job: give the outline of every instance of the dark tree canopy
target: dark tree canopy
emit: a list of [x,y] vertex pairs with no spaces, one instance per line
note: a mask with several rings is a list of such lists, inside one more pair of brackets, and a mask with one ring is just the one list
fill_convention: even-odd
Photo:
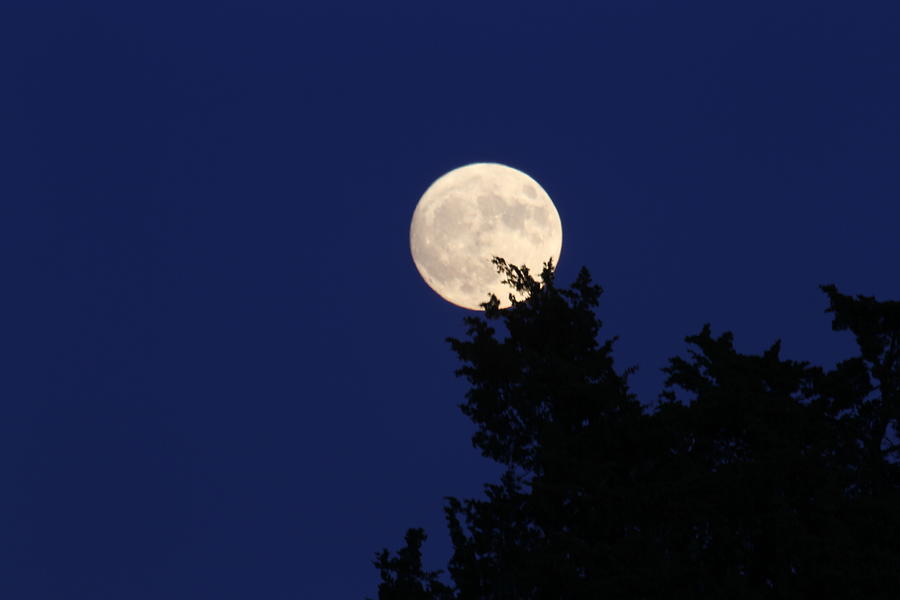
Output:
[[[627,387],[631,369],[617,370],[611,357],[615,339],[598,342],[601,323],[594,314],[602,291],[583,268],[570,288],[557,288],[551,262],[537,280],[525,269],[495,259],[499,271],[524,300],[502,311],[496,298],[485,304],[483,316],[466,318],[467,340],[448,339],[463,365],[456,372],[471,384],[461,409],[479,427],[471,442],[487,457],[507,467],[500,483],[487,485],[485,500],[447,498],[444,509],[454,550],[448,568],[451,584],[441,583],[438,572],[423,572],[421,560],[422,529],[410,529],[395,559],[384,549],[375,560],[382,576],[378,600],[491,600],[631,598],[895,598],[900,585],[900,446],[895,441],[900,415],[900,303],[843,295],[832,285],[824,286],[835,330],[849,330],[856,338],[860,353],[830,370],[780,358],[780,341],[758,356],[738,353],[729,332],[714,336],[709,325],[687,339],[688,356],[670,358],[662,401],[652,410],[640,404]],[[501,339],[494,324],[506,330]]]

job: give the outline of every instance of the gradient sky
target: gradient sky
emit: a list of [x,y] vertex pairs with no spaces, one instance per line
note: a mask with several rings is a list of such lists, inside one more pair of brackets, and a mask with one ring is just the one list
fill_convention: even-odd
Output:
[[758,352],[781,337],[784,356],[829,366],[854,351],[849,333],[832,333],[820,284],[834,282],[842,292],[900,300],[900,2],[654,2],[638,0],[550,2],[122,2],[29,0],[0,7],[0,273],[4,306],[0,408],[0,597],[14,599],[359,599],[376,594],[375,551],[398,548],[407,527],[427,528],[426,564],[444,566],[450,550],[442,513],[442,496],[473,497],[499,472],[469,445],[473,427],[458,409],[466,385],[452,375],[458,363],[443,338],[462,335],[464,310],[446,303],[423,283],[410,258],[407,229],[418,198],[435,178],[455,167],[482,160],[510,164],[536,178],[556,202],[565,230],[558,277],[566,285],[584,264],[606,291],[601,300],[602,335],[621,335],[615,354],[619,367],[640,364],[632,386],[643,402],[655,402],[667,358],[685,352],[684,338],[710,322],[715,333],[733,330],[739,351]]

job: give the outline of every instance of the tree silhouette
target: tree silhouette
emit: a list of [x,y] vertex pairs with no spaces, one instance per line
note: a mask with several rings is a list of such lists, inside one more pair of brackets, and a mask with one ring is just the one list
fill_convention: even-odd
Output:
[[448,339],[463,365],[456,372],[471,384],[461,409],[479,427],[471,440],[483,455],[507,467],[499,483],[486,485],[486,500],[446,498],[445,513],[454,550],[448,567],[452,588],[438,581],[439,572],[422,572],[421,559],[422,530],[409,529],[405,546],[393,560],[384,549],[375,562],[382,574],[378,600],[434,599],[485,600],[632,598],[894,598],[900,585],[900,447],[893,439],[900,416],[900,303],[840,294],[834,285],[824,286],[835,330],[850,330],[861,352],[830,370],[780,358],[779,340],[758,356],[737,353],[730,331],[714,336],[709,325],[687,339],[688,356],[670,358],[662,401],[652,410],[641,405],[627,387],[632,368],[617,371],[611,355],[615,338],[599,343],[601,324],[594,313],[602,292],[583,268],[568,290],[556,286],[551,262],[535,280],[527,269],[497,259],[495,264],[513,290],[526,299],[503,311],[493,296],[481,317],[466,317],[467,340]]
[[392,558],[386,549],[378,553],[375,565],[379,570],[382,581],[379,585],[379,600],[449,600],[454,597],[451,590],[437,579],[441,571],[429,572],[423,570],[421,555],[421,546],[427,536],[422,528],[412,528],[407,531],[405,538],[406,546],[397,553],[397,557]]

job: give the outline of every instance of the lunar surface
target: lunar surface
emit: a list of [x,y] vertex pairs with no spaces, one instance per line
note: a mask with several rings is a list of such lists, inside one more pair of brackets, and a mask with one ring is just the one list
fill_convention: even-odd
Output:
[[491,260],[496,255],[517,266],[526,265],[533,274],[538,275],[550,257],[557,264],[562,247],[562,229],[559,215],[548,194],[536,181],[521,171],[497,163],[475,163],[458,168],[437,179],[425,192],[419,201],[413,215],[410,230],[411,253],[416,267],[427,284],[442,297],[453,304],[472,310],[482,310],[480,304],[488,301],[491,292],[496,295],[502,308],[510,306],[509,295],[513,289],[503,283]]

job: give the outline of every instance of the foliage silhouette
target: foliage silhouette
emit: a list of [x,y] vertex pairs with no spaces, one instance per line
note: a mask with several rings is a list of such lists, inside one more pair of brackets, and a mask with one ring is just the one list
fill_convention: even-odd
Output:
[[[891,443],[900,417],[900,303],[842,295],[834,285],[823,286],[836,331],[852,331],[861,353],[830,370],[780,358],[780,340],[758,356],[738,353],[730,331],[714,337],[709,325],[687,339],[689,356],[670,359],[661,403],[651,412],[628,391],[628,377],[635,368],[617,371],[611,358],[615,337],[601,344],[597,338],[602,325],[595,313],[602,290],[583,268],[569,289],[557,288],[551,261],[536,280],[526,268],[494,260],[509,285],[526,298],[501,311],[496,297],[485,303],[483,316],[466,318],[467,340],[448,339],[463,365],[456,372],[471,384],[461,409],[479,427],[471,442],[487,457],[507,467],[499,483],[486,485],[486,500],[446,498],[445,513],[454,550],[448,568],[452,587],[437,580],[440,573],[421,570],[422,529],[410,529],[396,559],[383,549],[375,563],[380,570],[379,600],[666,598],[893,598],[900,587],[900,444]],[[500,340],[492,323],[502,324],[508,335]]]
[[423,570],[421,555],[421,546],[427,536],[422,528],[412,528],[407,531],[405,538],[406,546],[397,553],[397,557],[392,558],[386,549],[378,553],[375,565],[379,569],[382,580],[379,586],[379,600],[448,600],[453,598],[452,591],[438,580],[441,571],[429,572]]

